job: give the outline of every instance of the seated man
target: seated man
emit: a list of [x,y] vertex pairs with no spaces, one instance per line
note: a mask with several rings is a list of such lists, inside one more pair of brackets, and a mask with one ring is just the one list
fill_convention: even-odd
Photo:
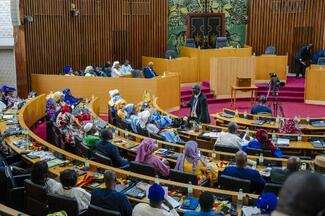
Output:
[[144,68],[143,71],[144,78],[152,78],[158,76],[155,72],[153,68],[154,64],[153,62],[149,62],[147,67]]
[[130,75],[133,69],[132,68],[129,62],[130,61],[126,59],[124,63],[121,67],[120,72],[122,75]]
[[255,169],[247,168],[246,165],[247,161],[247,157],[246,153],[242,151],[238,151],[236,154],[235,158],[236,162],[236,166],[229,166],[224,169],[221,174],[224,175],[245,179],[251,180],[251,183],[253,191],[260,192],[264,189],[265,181],[261,176],[258,171],[254,170]]
[[262,113],[268,113],[272,114],[272,110],[269,107],[265,106],[265,104],[267,101],[266,96],[264,95],[260,95],[259,100],[259,104],[254,106],[251,110],[251,114],[255,114],[254,115],[264,112]]
[[195,211],[189,211],[185,212],[185,216],[217,216],[217,213],[213,210],[214,202],[215,202],[213,194],[209,192],[203,192],[200,196],[199,198],[200,210],[199,212]]
[[102,140],[97,143],[96,146],[96,152],[104,156],[109,157],[112,161],[112,165],[115,167],[122,167],[127,165],[128,163],[128,161],[120,156],[120,153],[118,147],[112,144],[110,141],[111,140],[113,136],[112,137],[113,132],[111,128],[107,129],[102,130],[101,134],[101,138]]
[[86,123],[88,124],[84,125],[83,129],[85,133],[82,143],[88,147],[92,153],[95,153],[96,149],[96,143],[100,141],[101,140],[99,136],[95,135],[97,131],[93,124],[91,123]]
[[302,216],[319,216],[324,215],[325,199],[325,185],[324,176],[320,175],[316,173],[304,172],[296,172],[289,176],[286,181],[285,181],[279,194],[279,198],[276,209],[272,214],[274,216],[279,215]]
[[91,204],[107,209],[120,212],[121,216],[131,216],[132,214],[132,207],[126,195],[115,190],[116,182],[116,176],[115,172],[110,170],[106,170],[104,174],[104,179],[106,188],[97,188],[92,191],[91,198]]
[[282,184],[290,174],[295,172],[299,171],[300,167],[300,158],[293,156],[289,158],[287,163],[287,167],[288,168],[284,169],[277,167],[273,167],[271,171],[271,182],[279,184]]
[[314,160],[314,168],[315,172],[317,172],[324,175],[325,173],[325,156],[324,154],[322,155],[317,155]]
[[238,136],[237,135],[238,126],[236,123],[232,122],[231,121],[228,125],[228,132],[221,132],[219,137],[217,139],[215,145],[221,145],[225,146],[238,148],[240,150],[242,146],[242,139]]
[[[148,200],[149,198],[150,204],[144,203],[140,203],[135,206],[133,210],[132,216],[154,216],[152,215],[159,216],[177,216],[179,215],[176,210],[172,208],[172,207],[168,202],[164,202],[165,191],[164,190],[159,184],[154,183],[149,189]],[[163,202],[164,203],[168,206],[169,210],[170,211],[166,210],[162,207]]]

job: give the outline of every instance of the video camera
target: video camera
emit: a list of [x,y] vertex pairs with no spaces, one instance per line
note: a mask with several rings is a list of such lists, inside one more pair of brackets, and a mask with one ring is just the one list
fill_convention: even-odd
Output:
[[271,89],[274,93],[278,93],[280,87],[284,87],[285,85],[285,83],[280,81],[276,73],[274,71],[273,73],[269,73],[270,79],[270,83],[269,81],[270,87],[270,91]]

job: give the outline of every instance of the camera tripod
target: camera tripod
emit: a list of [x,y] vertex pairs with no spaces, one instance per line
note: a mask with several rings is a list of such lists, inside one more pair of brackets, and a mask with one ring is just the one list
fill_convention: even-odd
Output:
[[[271,102],[270,100],[270,104],[269,107],[273,108],[273,114],[274,116],[278,116],[278,112],[280,111],[281,117],[285,117],[284,114],[284,110],[281,102],[279,96],[279,91],[278,89],[274,89],[273,91],[272,89],[272,97],[273,95]],[[268,100],[271,90],[271,86],[270,86],[268,91],[267,98]]]

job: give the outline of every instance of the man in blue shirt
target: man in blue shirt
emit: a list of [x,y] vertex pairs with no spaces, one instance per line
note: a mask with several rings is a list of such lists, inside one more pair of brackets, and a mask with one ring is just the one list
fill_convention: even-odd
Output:
[[97,206],[107,209],[120,212],[121,216],[131,216],[132,214],[132,207],[126,195],[122,193],[115,190],[116,182],[116,177],[115,172],[110,170],[106,170],[104,174],[104,179],[106,187],[107,188],[97,188],[92,191],[91,198],[91,204]]
[[104,156],[109,157],[112,161],[112,165],[115,167],[122,167],[127,165],[128,163],[129,162],[125,159],[121,157],[118,147],[112,144],[109,140],[111,140],[113,132],[111,128],[107,129],[104,129],[101,133],[101,135],[102,141],[97,142],[96,145],[96,152]]
[[145,78],[152,78],[158,76],[153,69],[154,64],[153,62],[149,62],[147,68],[146,66],[143,70],[143,74]]
[[213,212],[214,199],[213,194],[209,192],[204,192],[200,195],[199,200],[200,208],[200,212],[195,211],[191,211],[185,212],[185,216],[216,216],[220,215],[218,214],[214,211]]
[[254,106],[251,110],[251,114],[255,114],[254,115],[264,112],[264,113],[268,113],[272,114],[272,110],[269,107],[265,106],[265,104],[267,100],[265,95],[260,95],[259,100],[259,104]]
[[261,192],[263,190],[265,183],[265,181],[259,173],[259,172],[253,169],[249,168],[246,167],[247,160],[247,156],[246,153],[242,151],[238,151],[235,156],[236,162],[236,166],[227,166],[221,174],[224,175],[245,179],[251,180],[252,190],[257,192]]

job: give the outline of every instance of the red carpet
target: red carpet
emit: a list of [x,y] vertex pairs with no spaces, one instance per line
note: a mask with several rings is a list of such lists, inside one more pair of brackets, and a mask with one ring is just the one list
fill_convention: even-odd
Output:
[[[310,116],[311,117],[325,117],[325,106],[317,105],[308,105],[304,103],[304,79],[297,79],[293,77],[288,77],[285,87],[281,87],[279,93],[280,98],[284,111],[286,117],[293,117],[299,115],[302,117]],[[215,99],[210,91],[209,82],[203,82],[201,85],[203,93],[208,96],[209,109],[209,113],[211,114],[222,111],[224,107],[225,108],[230,108],[230,99],[219,100]],[[240,111],[245,111],[250,112],[251,106],[250,102],[246,99],[239,99],[237,103],[237,109]],[[191,96],[191,86],[185,86],[181,88],[181,101],[189,101]],[[183,108],[178,111],[172,113],[179,116],[184,116],[189,114],[189,108]],[[267,90],[263,85],[259,84],[258,94],[266,94]]]

